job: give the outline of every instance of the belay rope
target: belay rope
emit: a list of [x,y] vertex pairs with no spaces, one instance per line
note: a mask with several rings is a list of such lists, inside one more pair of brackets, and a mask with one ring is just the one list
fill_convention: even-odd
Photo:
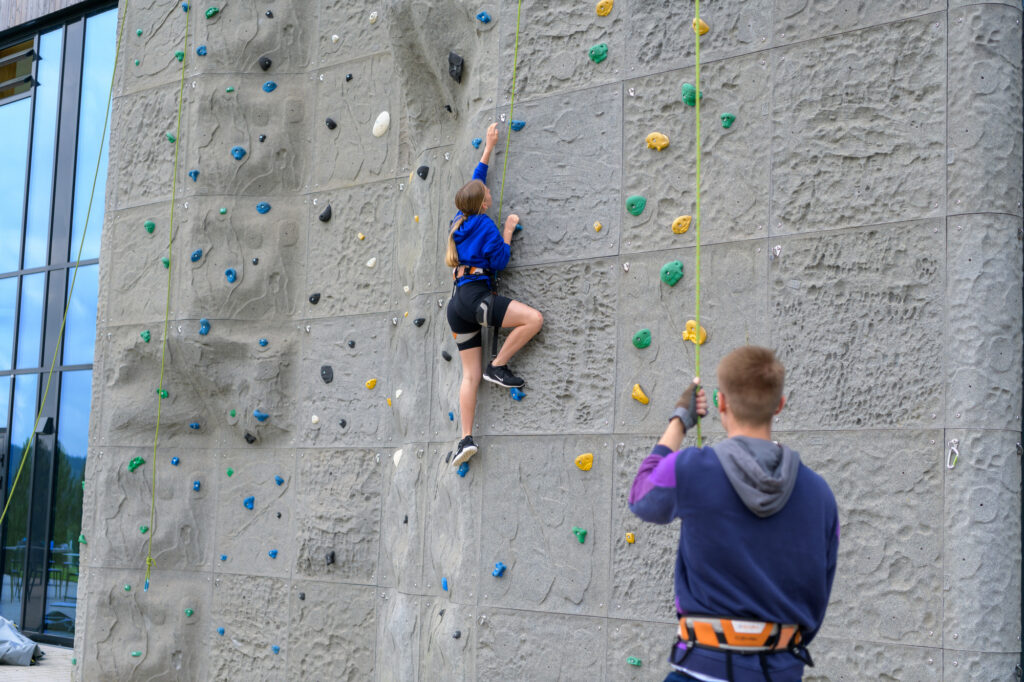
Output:
[[[695,121],[696,155],[695,169],[696,181],[695,204],[695,237],[696,241],[695,250],[695,310],[696,338],[694,343],[695,349],[695,376],[700,378],[700,354],[701,336],[700,313],[700,277],[701,273],[700,258],[700,234],[701,216],[700,197],[701,175],[701,149],[700,104],[701,100],[700,77],[700,0],[695,0],[695,18],[693,24],[695,39]],[[698,448],[702,446],[701,422],[698,417],[696,440]]]

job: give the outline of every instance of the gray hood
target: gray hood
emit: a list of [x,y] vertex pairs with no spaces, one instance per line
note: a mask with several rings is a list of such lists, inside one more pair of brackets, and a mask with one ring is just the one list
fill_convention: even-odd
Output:
[[736,436],[717,444],[713,448],[732,486],[745,505],[756,515],[763,518],[775,514],[785,506],[795,486],[800,464],[799,454],[785,446],[772,441],[744,436]]

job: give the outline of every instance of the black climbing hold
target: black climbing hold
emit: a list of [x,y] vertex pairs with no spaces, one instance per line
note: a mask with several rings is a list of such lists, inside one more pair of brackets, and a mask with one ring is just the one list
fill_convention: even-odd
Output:
[[420,327],[426,322],[425,318],[420,317],[422,318],[414,318],[413,322],[415,326]]
[[444,108],[450,113],[453,113],[453,111],[450,104],[446,104]]
[[339,422],[339,426],[342,428],[346,428],[347,424],[347,422],[345,419],[341,419]]
[[327,552],[325,556],[325,561],[327,565],[335,564],[335,554],[334,550],[330,550],[332,551]]
[[258,61],[259,65],[262,70],[266,71],[270,68],[272,64],[272,60],[270,58],[265,56],[261,56]]
[[354,340],[349,340],[348,343],[348,347],[350,348],[354,348],[356,344]]
[[304,592],[300,592],[298,595],[299,600],[305,600],[305,594]]
[[326,208],[320,213],[318,217],[321,222],[327,222],[330,220],[332,213],[331,205],[329,203]]
[[308,300],[309,300],[310,304],[315,305],[319,302],[320,298],[320,293],[314,293],[309,296]]
[[447,361],[451,361],[452,357],[450,353],[443,349],[441,354],[444,360]]
[[276,514],[276,518],[280,519],[281,517],[281,512],[277,512]]
[[320,368],[320,375],[325,384],[331,383],[333,379],[333,368],[329,365],[325,365]]
[[334,130],[337,126],[337,124],[332,118],[328,117],[325,122],[326,126],[329,130]]
[[260,134],[258,138],[259,142],[265,142],[266,139],[266,135],[264,134]]
[[418,167],[416,171],[417,174],[421,179],[426,180],[430,170],[428,166],[424,165]]
[[408,524],[408,515],[405,515],[403,520],[403,524]]
[[266,16],[269,18],[273,18],[274,15],[273,15],[272,11],[268,9],[265,13],[265,17]]
[[248,432],[247,431],[244,435],[245,440],[249,444],[254,444],[257,440],[255,436],[254,436]]
[[259,258],[257,257],[253,257],[251,262],[254,266],[259,264]]
[[453,451],[448,451],[445,461],[446,463],[450,463],[451,457],[453,453],[451,452]]
[[449,65],[449,73],[455,81],[461,83],[462,74],[464,61],[462,57],[453,52],[450,52],[448,57]]
[[346,81],[351,81],[353,77],[354,76],[350,73],[349,72],[346,76]]
[[440,608],[438,615],[443,618],[444,614],[445,616],[446,609],[442,608],[441,610]]
[[457,630],[452,634],[453,639],[459,639],[461,636],[461,631]]

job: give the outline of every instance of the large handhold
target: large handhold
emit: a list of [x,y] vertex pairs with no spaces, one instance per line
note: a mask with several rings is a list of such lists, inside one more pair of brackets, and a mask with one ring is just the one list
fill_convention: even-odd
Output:
[[372,134],[376,137],[381,137],[388,132],[390,124],[390,114],[386,111],[382,111],[378,116],[373,125],[372,130]]
[[463,58],[454,52],[450,52],[448,57],[449,67],[449,74],[456,82],[461,83],[461,81],[463,70],[464,62]]
[[698,345],[703,345],[706,341],[707,337],[707,333],[703,325],[699,329],[699,336],[698,333],[698,326],[695,320],[687,321],[685,330],[682,335],[683,340],[692,342]]

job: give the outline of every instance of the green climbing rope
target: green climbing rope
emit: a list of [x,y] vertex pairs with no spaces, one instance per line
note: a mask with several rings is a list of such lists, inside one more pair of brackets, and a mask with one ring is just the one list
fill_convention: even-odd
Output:
[[[698,95],[695,102],[696,160],[695,167],[696,181],[695,204],[695,237],[696,241],[695,252],[695,319],[697,330],[697,339],[695,343],[695,376],[700,377],[700,301],[701,297],[700,290],[701,269],[700,252],[700,237],[701,215],[700,195],[701,179],[701,131],[700,104],[701,100],[700,65],[700,0],[695,0],[695,19],[694,23],[695,45],[695,88]],[[702,447],[701,423],[698,418],[696,439],[698,447]]]
[[[155,502],[158,441],[163,399],[167,395],[163,388],[170,307],[171,287],[171,268],[167,267],[167,291],[161,343],[161,354],[156,422],[153,445],[150,526],[155,528]],[[178,160],[180,147],[181,125],[186,68],[187,62],[182,60],[174,149],[174,159],[172,169],[172,188],[168,232],[168,246],[167,257],[173,262],[172,256],[174,210],[176,198]],[[154,533],[150,533],[148,537],[144,591],[148,591],[150,575],[153,562],[152,549]],[[183,50],[188,55],[188,38],[191,12],[185,12],[186,23]]]
[[500,232],[502,228],[501,224],[503,201],[503,193],[507,168],[509,146],[511,137],[515,95],[516,89],[518,46],[519,40],[522,0],[519,0],[518,4],[515,34],[512,87],[509,116],[508,119],[509,124],[506,139],[506,144],[504,152],[503,167],[499,197],[499,205],[497,226]]
[[[62,344],[68,312],[77,279],[82,253],[91,215],[91,211],[100,167],[102,163],[103,143],[108,131],[114,81],[124,26],[123,19],[115,45],[115,55],[107,101],[103,130],[101,134],[99,149],[80,241],[66,303],[44,390],[31,432],[35,434],[43,411]],[[0,516],[0,527],[2,525],[16,490],[26,462],[30,459],[31,445],[23,455]]]

